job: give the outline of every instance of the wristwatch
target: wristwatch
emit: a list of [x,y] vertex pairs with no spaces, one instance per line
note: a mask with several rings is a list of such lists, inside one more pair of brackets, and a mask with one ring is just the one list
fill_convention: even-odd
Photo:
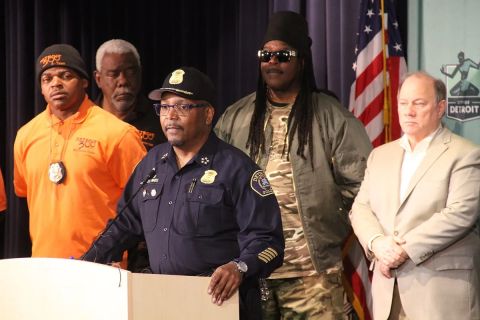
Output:
[[238,259],[235,259],[231,262],[234,262],[236,266],[239,273],[243,275],[244,274],[248,271],[248,267],[246,263],[245,262]]

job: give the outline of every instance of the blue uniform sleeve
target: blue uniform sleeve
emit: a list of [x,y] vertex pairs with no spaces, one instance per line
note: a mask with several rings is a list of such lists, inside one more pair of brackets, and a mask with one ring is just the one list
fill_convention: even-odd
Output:
[[279,205],[271,187],[266,177],[264,172],[257,167],[252,165],[250,169],[240,173],[241,177],[237,177],[233,194],[237,222],[240,228],[238,239],[240,250],[240,256],[238,259],[245,262],[249,268],[245,277],[259,277],[266,278],[277,268],[283,264],[284,250],[285,245]]

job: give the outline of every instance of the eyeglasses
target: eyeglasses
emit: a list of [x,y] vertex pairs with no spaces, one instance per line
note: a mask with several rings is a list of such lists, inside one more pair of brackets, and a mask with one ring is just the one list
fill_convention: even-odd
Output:
[[280,63],[287,62],[291,61],[291,57],[293,57],[297,56],[297,52],[294,50],[283,50],[275,51],[259,50],[257,54],[260,61],[263,62],[269,62],[272,58],[272,56],[275,56]]
[[169,112],[169,110],[174,109],[179,116],[188,116],[189,113],[191,109],[205,107],[209,105],[208,103],[194,104],[175,104],[171,105],[167,104],[163,104],[155,103],[154,105],[155,111],[158,116],[166,116]]

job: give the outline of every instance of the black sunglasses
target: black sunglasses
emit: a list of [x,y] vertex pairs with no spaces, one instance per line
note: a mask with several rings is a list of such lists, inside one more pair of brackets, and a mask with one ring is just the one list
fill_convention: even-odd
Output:
[[277,61],[281,63],[288,62],[291,60],[291,57],[295,57],[298,53],[294,50],[281,50],[277,51],[259,50],[257,54],[260,61],[263,62],[269,62],[272,58],[274,55],[277,59]]

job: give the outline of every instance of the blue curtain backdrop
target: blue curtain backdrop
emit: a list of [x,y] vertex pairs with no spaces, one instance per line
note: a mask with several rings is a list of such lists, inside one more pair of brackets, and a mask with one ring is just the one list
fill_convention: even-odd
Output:
[[[0,224],[1,257],[21,257],[30,255],[30,245],[28,231],[28,212],[24,201],[15,197],[12,184],[13,161],[12,148],[17,130],[45,108],[45,104],[40,94],[34,70],[36,58],[45,47],[55,43],[68,43],[76,47],[84,58],[88,68],[93,71],[96,47],[110,38],[122,38],[132,42],[138,49],[143,63],[143,88],[145,93],[160,86],[168,72],[182,65],[194,66],[207,73],[217,85],[218,93],[217,105],[219,113],[239,98],[255,90],[257,78],[258,63],[255,51],[260,47],[269,17],[274,11],[291,10],[303,14],[309,22],[317,86],[333,91],[344,105],[348,105],[349,88],[354,76],[351,67],[353,60],[359,8],[359,0],[205,0],[139,0],[135,1],[119,0],[85,0],[81,1],[55,0],[5,0],[0,10],[0,60],[3,66],[0,72],[0,113],[0,165],[4,175],[8,199],[8,208]],[[399,1],[397,11],[400,18],[400,25],[405,26],[406,1]],[[92,81],[88,90],[90,96],[94,98],[99,90]]]

